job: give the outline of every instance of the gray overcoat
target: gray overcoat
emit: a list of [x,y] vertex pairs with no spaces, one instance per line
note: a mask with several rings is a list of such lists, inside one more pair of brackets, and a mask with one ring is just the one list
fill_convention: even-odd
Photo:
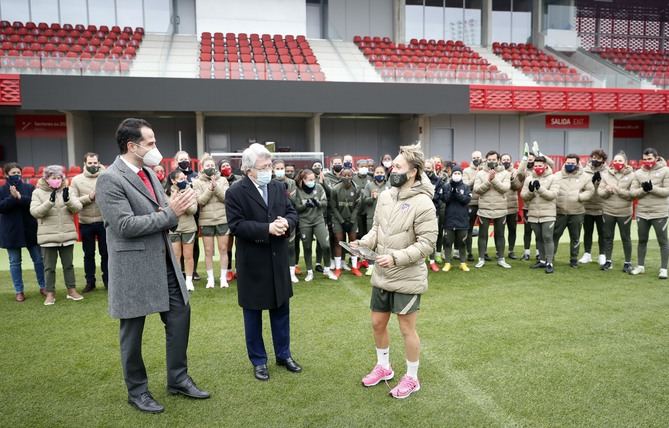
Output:
[[129,168],[121,158],[117,157],[114,163],[98,178],[96,188],[96,200],[103,216],[107,239],[109,280],[108,287],[108,302],[110,315],[114,318],[123,319],[139,317],[158,312],[169,311],[169,298],[167,274],[167,259],[171,262],[177,277],[184,301],[187,305],[189,299],[181,269],[172,251],[168,238],[168,230],[176,226],[178,222],[177,216],[169,206],[166,194],[155,174],[148,168],[144,168],[153,186],[158,202],[153,199],[140,177]]

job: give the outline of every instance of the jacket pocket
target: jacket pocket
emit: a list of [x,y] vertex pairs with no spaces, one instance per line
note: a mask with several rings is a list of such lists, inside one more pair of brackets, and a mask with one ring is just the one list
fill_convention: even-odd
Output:
[[125,242],[118,242],[116,246],[116,251],[118,252],[131,251],[141,251],[145,250],[145,246],[144,242],[139,241],[135,242],[131,242],[127,241]]

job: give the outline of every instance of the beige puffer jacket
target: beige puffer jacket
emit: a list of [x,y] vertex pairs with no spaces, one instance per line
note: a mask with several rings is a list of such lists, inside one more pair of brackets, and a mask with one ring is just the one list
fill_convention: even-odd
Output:
[[[526,178],[521,193],[521,198],[525,201],[528,212],[527,217],[527,221],[533,223],[542,223],[556,220],[557,181],[551,170],[547,168],[543,175],[539,176],[533,171],[531,175]],[[531,193],[528,185],[536,180],[540,182],[540,188]]]
[[[631,188],[631,196],[638,198],[638,203],[636,211],[637,217],[648,220],[653,219],[664,218],[669,216],[669,168],[663,158],[659,158],[656,164],[650,171],[643,168],[638,170],[634,173],[634,177]],[[641,183],[651,181],[653,185],[652,190],[648,193],[643,190]]]
[[421,181],[416,181],[411,188],[400,190],[394,187],[379,194],[372,228],[359,242],[360,246],[372,249],[380,255],[391,254],[395,261],[395,266],[389,268],[375,267],[371,280],[373,286],[389,291],[410,294],[423,294],[428,288],[427,278],[428,274],[425,260],[434,250],[438,232],[436,211],[433,202],[434,188],[427,176],[423,173]]
[[478,215],[484,218],[498,218],[505,217],[508,211],[507,194],[511,188],[510,175],[501,164],[495,170],[495,176],[491,182],[488,178],[490,170],[486,164],[477,174],[475,179],[473,192],[479,194]]
[[[584,203],[585,211],[587,215],[599,216],[603,214],[602,205],[602,200],[597,191],[599,186],[600,182],[594,184],[595,191],[591,199]],[[599,171],[602,176],[604,175],[606,168],[605,164],[595,169],[594,169],[589,162],[583,169],[585,175],[590,179],[592,184],[592,178],[595,172]]]
[[[229,187],[228,180],[217,173],[212,177],[208,176],[202,172],[196,180],[193,180],[192,184],[197,196],[197,202],[200,207],[199,222],[199,226],[215,226],[227,223],[225,203],[225,194]],[[210,188],[212,178],[217,182],[213,192]]]
[[585,214],[585,209],[584,202],[588,201],[593,197],[595,190],[591,180],[591,176],[584,174],[582,167],[572,173],[568,173],[563,166],[562,170],[555,174],[555,178],[557,181],[557,214],[564,215],[574,215]]
[[[478,173],[482,168],[482,164],[478,167],[474,167],[473,164],[463,170],[463,177],[462,181],[470,188],[468,189],[473,189],[476,177]],[[469,205],[470,206],[478,206],[479,200],[479,194],[472,191],[471,199]]]
[[70,191],[73,197],[78,198],[82,205],[82,209],[79,213],[79,222],[82,224],[90,224],[104,221],[103,220],[100,210],[94,200],[91,200],[89,195],[95,190],[97,179],[104,171],[104,167],[100,165],[100,169],[96,174],[92,174],[84,168],[84,172],[72,178],[70,186]]
[[[173,232],[179,234],[192,233],[197,232],[198,228],[194,216],[197,211],[198,205],[197,198],[187,209],[185,213],[178,217],[178,224],[176,230]],[[176,196],[179,191],[178,187],[173,184],[170,190],[170,194],[172,198]]]
[[68,182],[64,179],[61,187],[57,190],[55,203],[50,202],[50,197],[53,190],[49,186],[43,177],[38,182],[32,196],[30,207],[30,212],[33,217],[37,219],[38,227],[37,235],[38,245],[45,247],[53,247],[74,245],[78,237],[75,226],[74,218],[74,214],[81,210],[82,206],[79,200],[70,196],[67,202],[64,202],[62,193],[63,189],[67,186]]
[[[633,212],[631,191],[631,186],[634,176],[633,170],[630,166],[626,166],[621,172],[617,172],[612,167],[608,167],[602,174],[602,180],[598,187],[597,192],[602,200],[602,210],[604,214],[616,217],[631,217]],[[611,190],[607,189],[609,186]]]
[[519,171],[519,169],[510,168],[506,171],[510,173],[510,189],[507,193],[507,214],[517,214],[519,207],[519,193],[523,186],[525,178],[525,174]]

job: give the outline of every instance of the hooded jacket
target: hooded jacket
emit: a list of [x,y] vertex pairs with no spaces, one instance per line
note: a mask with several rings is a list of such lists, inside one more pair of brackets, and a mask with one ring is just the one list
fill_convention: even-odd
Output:
[[[602,207],[602,200],[597,191],[599,186],[600,182],[595,182],[597,183],[593,183],[595,192],[593,194],[592,198],[584,203],[585,211],[586,215],[600,216],[603,214]],[[604,164],[596,168],[592,167],[591,163],[589,162],[583,169],[584,174],[592,181],[593,175],[598,171],[602,176],[607,168]]]
[[38,226],[37,237],[37,241],[40,246],[47,247],[69,246],[74,244],[78,237],[74,221],[74,214],[81,210],[82,206],[80,201],[70,195],[66,203],[63,198],[63,190],[68,184],[67,180],[63,179],[61,186],[56,191],[55,203],[50,201],[50,197],[53,191],[43,177],[38,182],[36,187],[33,192],[30,207],[30,212],[33,217],[37,219]]
[[[181,234],[192,233],[197,232],[198,228],[194,216],[196,214],[198,207],[198,202],[196,198],[191,205],[187,208],[185,213],[178,217],[178,224],[176,230],[172,233]],[[173,185],[170,190],[171,199],[180,191],[176,185]]]
[[557,214],[562,215],[574,215],[585,214],[585,209],[584,202],[588,201],[593,197],[595,190],[591,180],[591,176],[584,174],[582,168],[578,168],[574,173],[568,173],[563,165],[563,169],[554,175],[557,182],[557,189],[558,193],[557,200]]
[[[659,158],[655,166],[650,170],[642,168],[635,171],[631,189],[632,197],[638,198],[638,204],[636,210],[637,217],[648,220],[669,217],[669,168],[663,158]],[[642,187],[641,183],[651,181],[653,186],[651,192],[645,192]]]
[[[526,203],[528,212],[527,217],[527,221],[533,223],[542,223],[556,220],[556,215],[557,181],[549,168],[547,168],[540,177],[534,171],[526,179],[521,192],[521,196]],[[537,179],[540,185],[539,189],[532,192],[529,189],[530,183],[534,183]]]
[[[632,196],[630,191],[632,182],[634,177],[633,170],[628,164],[618,173],[611,165],[601,173],[602,179],[598,187],[597,192],[602,201],[602,210],[604,214],[616,217],[631,217],[633,212]],[[607,190],[608,186],[612,190]]]
[[82,205],[82,209],[79,212],[79,222],[82,224],[89,224],[101,222],[103,221],[101,213],[95,201],[90,198],[89,194],[95,190],[97,179],[104,171],[104,167],[100,164],[100,168],[96,174],[91,174],[85,167],[82,173],[71,179],[70,190],[72,197],[78,198]]
[[461,181],[456,183],[451,180],[444,185],[444,191],[442,195],[442,200],[445,204],[445,218],[444,229],[449,230],[465,230],[469,229],[469,203],[472,195],[468,186]]
[[394,187],[379,194],[378,202],[372,228],[359,242],[360,246],[372,249],[379,255],[391,254],[394,260],[394,266],[387,268],[376,265],[371,280],[372,285],[387,291],[409,294],[423,294],[428,288],[428,271],[424,261],[434,250],[438,232],[436,212],[432,200],[435,190],[424,173],[420,181],[416,181],[410,188],[399,189]]
[[510,175],[500,163],[495,169],[495,176],[491,182],[488,178],[491,171],[486,164],[477,174],[475,180],[473,190],[479,195],[478,210],[478,216],[485,218],[498,218],[505,217],[508,211],[507,194],[511,188]]
[[[199,226],[216,226],[222,224],[227,224],[225,205],[225,195],[229,187],[229,181],[218,173],[210,177],[206,174],[202,173],[192,183],[193,188],[196,193],[197,198],[197,202],[200,208],[199,215]],[[213,191],[210,189],[212,179],[216,181],[216,186]]]

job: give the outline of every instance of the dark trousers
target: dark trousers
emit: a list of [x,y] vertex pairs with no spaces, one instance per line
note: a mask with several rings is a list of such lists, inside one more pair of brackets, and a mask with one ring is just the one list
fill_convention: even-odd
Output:
[[[469,226],[466,243],[466,248],[468,256],[473,254],[472,250],[473,232],[473,228],[476,222],[477,217],[478,205],[471,206],[470,204],[469,209]],[[484,257],[485,253],[483,254],[479,254],[479,257]]]
[[507,214],[506,219],[506,224],[508,232],[508,249],[509,253],[513,253],[517,237],[517,213],[515,212],[511,214]]
[[[185,380],[187,376],[187,350],[189,337],[190,319],[190,305],[184,303],[183,297],[175,273],[170,264],[168,264],[169,311],[159,313],[165,327],[166,343],[167,386],[176,386]],[[148,391],[148,379],[142,356],[142,338],[146,316],[120,320],[120,330],[121,362],[129,395],[136,398],[142,393]]]
[[554,256],[554,245],[553,238],[555,221],[548,221],[541,223],[530,223],[536,237],[537,248],[539,252],[540,261],[543,261],[552,265]]
[[631,236],[631,230],[632,216],[618,217],[604,214],[602,217],[603,227],[604,254],[606,255],[606,260],[608,261],[612,260],[612,256],[613,244],[615,236],[615,229],[617,225],[620,232],[624,255],[625,262],[631,262],[632,249]]
[[638,234],[638,265],[644,266],[650,229],[653,228],[660,248],[660,260],[662,269],[666,269],[669,261],[669,240],[667,234],[667,227],[669,219],[665,217],[663,218],[647,219],[637,218]]
[[497,259],[504,258],[505,241],[504,236],[505,225],[506,217],[501,217],[493,219],[490,218],[480,217],[480,224],[478,238],[478,244],[479,258],[483,258],[487,252],[488,236],[488,231],[490,223],[493,223],[494,227],[494,237]]
[[[524,228],[524,233],[523,238],[524,250],[525,250],[529,251],[531,247],[532,233],[532,228],[530,224],[527,220],[528,211],[525,209],[523,210]],[[536,243],[536,239],[535,237],[535,241]]]
[[106,239],[106,231],[102,222],[88,224],[80,224],[80,229],[84,254],[84,265],[86,284],[95,284],[96,280],[95,248],[96,240],[98,244],[98,248],[101,258],[102,281],[106,287],[108,280],[108,257]]
[[459,252],[459,259],[462,264],[466,261],[465,246],[465,242],[467,238],[467,230],[464,229],[460,230],[456,230],[446,229],[444,235],[444,258],[445,262],[450,263],[452,258],[452,247],[454,246]]
[[[267,363],[267,355],[262,335],[262,310],[249,309],[243,308],[244,325],[247,351],[251,363],[255,366]],[[291,357],[290,346],[289,307],[289,302],[280,307],[269,310],[272,337],[275,356],[277,360],[284,360]]]
[[554,241],[554,251],[557,252],[559,241],[565,230],[568,229],[570,240],[570,262],[577,260],[580,248],[580,237],[581,229],[584,219],[584,214],[580,214],[576,215],[557,215],[555,226],[553,239]]
[[436,253],[441,253],[443,246],[444,234],[445,216],[446,218],[445,210],[445,206],[446,205],[442,204],[437,211],[438,219],[438,232],[436,244]]
[[599,254],[605,254],[605,244],[603,226],[603,215],[597,215],[595,216],[586,214],[584,217],[583,227],[584,233],[584,252],[592,254],[593,234],[596,225],[598,235],[598,240]]

